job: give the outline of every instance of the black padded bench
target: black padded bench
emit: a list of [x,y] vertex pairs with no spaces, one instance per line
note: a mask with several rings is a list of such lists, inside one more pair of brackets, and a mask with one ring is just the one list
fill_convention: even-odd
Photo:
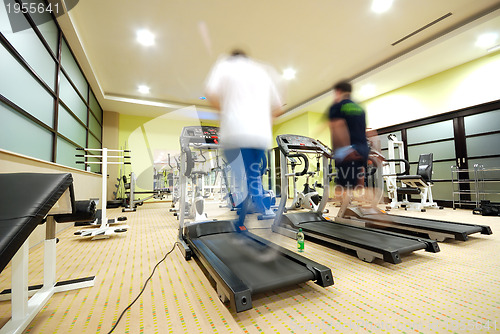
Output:
[[[12,318],[0,329],[0,333],[17,333],[23,331],[54,293],[64,291],[86,287],[93,286],[95,277],[90,277],[62,282],[56,282],[56,253],[55,222],[72,222],[82,220],[92,220],[95,215],[96,207],[94,201],[86,201],[74,202],[73,179],[71,174],[12,173],[0,174],[0,273],[12,260],[12,270],[11,289],[3,291],[0,295],[4,300],[8,296],[12,301]],[[46,223],[46,238],[44,242],[44,284],[36,287],[28,287],[28,261],[29,251],[28,238],[37,226]],[[30,294],[34,295],[27,300]]]

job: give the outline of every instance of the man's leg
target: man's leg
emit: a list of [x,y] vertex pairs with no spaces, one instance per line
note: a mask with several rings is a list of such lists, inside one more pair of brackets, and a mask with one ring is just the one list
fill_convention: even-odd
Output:
[[[236,229],[241,229],[243,226],[245,217],[248,211],[250,203],[247,186],[242,181],[245,177],[245,167],[242,152],[240,148],[235,148],[233,149],[225,149],[224,151],[227,161],[231,168],[231,172],[232,176],[229,181],[231,184],[229,186],[233,195],[234,202],[232,203],[235,209],[239,209],[239,215],[236,221]],[[234,180],[234,184],[230,182]]]
[[242,150],[243,159],[245,167],[246,176],[248,192],[252,200],[259,212],[263,213],[266,211],[265,206],[263,202],[263,197],[262,174],[261,174],[263,166],[261,165],[266,151],[262,149],[247,148]]

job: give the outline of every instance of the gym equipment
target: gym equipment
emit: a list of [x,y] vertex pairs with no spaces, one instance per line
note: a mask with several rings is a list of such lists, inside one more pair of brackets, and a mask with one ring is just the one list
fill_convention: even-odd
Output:
[[287,162],[287,157],[295,157],[300,153],[313,153],[321,156],[323,179],[323,195],[316,211],[312,212],[296,212],[284,214],[286,202],[286,195],[282,196],[276,218],[272,226],[273,231],[295,239],[298,229],[302,228],[305,237],[321,240],[325,242],[355,251],[359,259],[370,263],[376,258],[395,264],[401,263],[401,255],[422,249],[431,252],[438,252],[439,248],[436,242],[432,240],[385,231],[351,225],[341,216],[337,216],[334,221],[323,216],[323,211],[327,202],[329,190],[329,180],[332,175],[329,171],[329,161],[333,156],[332,151],[318,140],[302,136],[286,134],[277,136],[277,142],[280,149],[281,187],[283,195],[288,187],[288,177],[295,177],[296,173],[288,173]]
[[[56,282],[56,249],[55,226],[56,222],[67,222],[83,220],[93,220],[95,213],[95,203],[91,201],[75,201],[71,174],[12,173],[14,174],[0,174],[0,241],[0,271],[2,271],[12,259],[12,268],[11,289],[3,291],[0,295],[2,300],[11,299],[11,319],[1,328],[0,333],[21,333],[44,306],[54,293],[94,286],[94,276],[60,282]],[[46,237],[44,243],[44,254],[43,285],[28,287],[29,243],[28,238],[38,224],[46,224]]]
[[[293,190],[294,196],[291,205],[285,209],[289,210],[308,209],[312,211],[317,211],[321,198],[319,194],[316,190],[317,187],[321,188],[322,186],[316,182],[312,187],[309,183],[309,178],[316,175],[319,170],[312,172],[308,171],[309,163],[308,157],[304,154],[298,153],[295,155],[299,162],[294,157],[288,156],[287,158],[290,164],[293,176]],[[307,175],[303,191],[299,192],[296,185],[298,177],[303,175]],[[301,165],[304,164],[303,170],[300,172],[295,172],[296,166]]]
[[[189,201],[186,200],[184,204],[185,217],[189,219],[194,219],[194,221],[201,221],[207,218],[207,214],[204,212],[205,208],[205,199],[203,195],[203,183],[204,177],[208,173],[204,170],[194,170],[196,164],[200,164],[205,165],[208,160],[203,154],[201,148],[199,152],[192,152],[190,148],[185,151],[187,164],[186,168],[185,175],[191,183],[190,186],[191,190],[190,192]],[[173,214],[179,219],[179,210],[170,210],[173,211],[177,211]]]
[[[347,222],[355,225],[380,229],[427,238],[441,242],[449,238],[465,242],[470,234],[479,233],[488,235],[492,234],[490,226],[451,222],[440,220],[412,217],[389,214],[385,211],[380,209],[376,206],[377,202],[373,202],[366,206],[354,206],[346,207],[342,214],[345,219],[349,219]],[[372,168],[376,170],[381,168],[380,164],[386,164],[393,161],[389,160],[380,162],[380,160],[372,159],[373,163]],[[378,161],[379,166],[375,165]]]
[[170,212],[176,212],[177,210],[175,207],[178,202],[180,197],[179,182],[180,176],[179,178],[180,168],[180,161],[179,163],[180,156],[174,156],[175,165],[172,165],[172,161],[170,153],[168,155],[168,165],[170,169],[168,178],[171,183],[172,189],[171,191],[172,195],[172,202]]
[[[180,215],[179,240],[178,245],[186,260],[190,260],[193,255],[197,257],[209,279],[213,283],[221,301],[229,301],[233,309],[239,312],[252,308],[252,295],[263,292],[312,280],[322,287],[333,285],[333,278],[330,269],[320,264],[303,257],[253,234],[244,228],[236,230],[235,225],[232,221],[224,220],[208,220],[200,222],[188,222],[185,218],[185,208],[187,188],[187,178],[193,171],[190,167],[189,159],[191,147],[208,151],[218,149],[218,128],[206,126],[191,126],[183,129],[180,139],[181,150]],[[258,254],[273,252],[273,257],[265,260],[259,260]]]
[[[395,208],[404,207],[405,209],[416,210],[425,212],[426,208],[435,208],[442,209],[444,208],[433,201],[432,191],[431,187],[433,186],[432,175],[433,153],[421,154],[419,158],[416,175],[402,175],[402,173],[396,173],[396,162],[399,162],[401,170],[404,163],[406,168],[410,165],[406,161],[404,155],[404,143],[398,140],[394,134],[388,135],[388,160],[384,167],[384,179],[386,180],[387,192],[391,202],[389,208]],[[409,202],[408,195],[420,195],[420,203]],[[399,154],[399,159],[395,159],[395,149],[397,149]],[[398,195],[404,195],[404,200],[399,202]],[[397,186],[399,181],[402,186]]]
[[[122,212],[136,212],[137,206],[141,206],[145,201],[153,198],[156,199],[162,199],[170,193],[170,189],[162,187],[160,182],[156,182],[156,173],[155,176],[155,186],[153,191],[136,191],[136,177],[134,172],[130,172],[130,182],[127,182],[127,176],[123,175],[124,184],[126,190],[130,190],[126,194],[125,204],[125,208],[122,209]],[[148,194],[149,196],[140,199],[136,199],[137,194]]]
[[[106,200],[107,196],[107,168],[108,164],[115,164],[119,165],[131,163],[123,160],[131,158],[122,154],[131,152],[128,150],[110,150],[106,148],[99,149],[81,148],[75,148],[80,151],[85,151],[86,154],[81,155],[77,154],[75,157],[80,158],[84,158],[84,161],[76,161],[77,164],[93,164],[102,165],[102,186],[101,197],[102,201],[101,216],[100,222],[96,221],[100,226],[100,228],[79,230],[74,233],[76,235],[80,235],[83,237],[91,236],[93,240],[108,238],[113,234],[126,232],[129,227],[130,226],[124,225],[117,227],[108,226],[119,221],[124,221],[128,219],[125,217],[120,217],[116,219],[108,219],[106,214],[107,210]],[[92,152],[100,152],[100,155],[88,154]],[[91,159],[100,159],[100,161],[88,161],[89,157]],[[116,155],[108,155],[108,152],[118,153]],[[115,161],[108,161],[108,159],[118,159]]]
[[490,226],[484,225],[478,225],[423,218],[411,217],[389,214],[375,207],[365,207],[357,206],[357,207],[346,208],[345,217],[349,219],[349,223],[372,228],[382,229],[385,231],[390,231],[424,237],[441,242],[449,238],[461,241],[467,241],[469,235],[476,233],[491,235],[492,233]]

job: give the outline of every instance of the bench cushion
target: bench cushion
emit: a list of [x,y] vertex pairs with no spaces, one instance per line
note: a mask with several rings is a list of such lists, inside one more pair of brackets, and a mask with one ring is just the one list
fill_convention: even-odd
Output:
[[73,184],[72,174],[15,173],[5,173],[0,175],[0,273],[5,268],[12,258],[36,227],[42,222],[44,218],[50,210],[67,189]]

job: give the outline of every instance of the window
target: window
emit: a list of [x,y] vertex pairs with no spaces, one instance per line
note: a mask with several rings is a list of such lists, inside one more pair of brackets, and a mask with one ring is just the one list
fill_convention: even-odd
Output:
[[[16,32],[4,31],[0,32],[0,102],[0,148],[37,158],[81,169],[86,167],[81,164],[76,164],[75,155],[77,147],[102,148],[102,110],[95,96],[53,16],[47,13],[24,14],[20,13],[14,19],[28,29]],[[92,169],[97,172],[99,167]]]

